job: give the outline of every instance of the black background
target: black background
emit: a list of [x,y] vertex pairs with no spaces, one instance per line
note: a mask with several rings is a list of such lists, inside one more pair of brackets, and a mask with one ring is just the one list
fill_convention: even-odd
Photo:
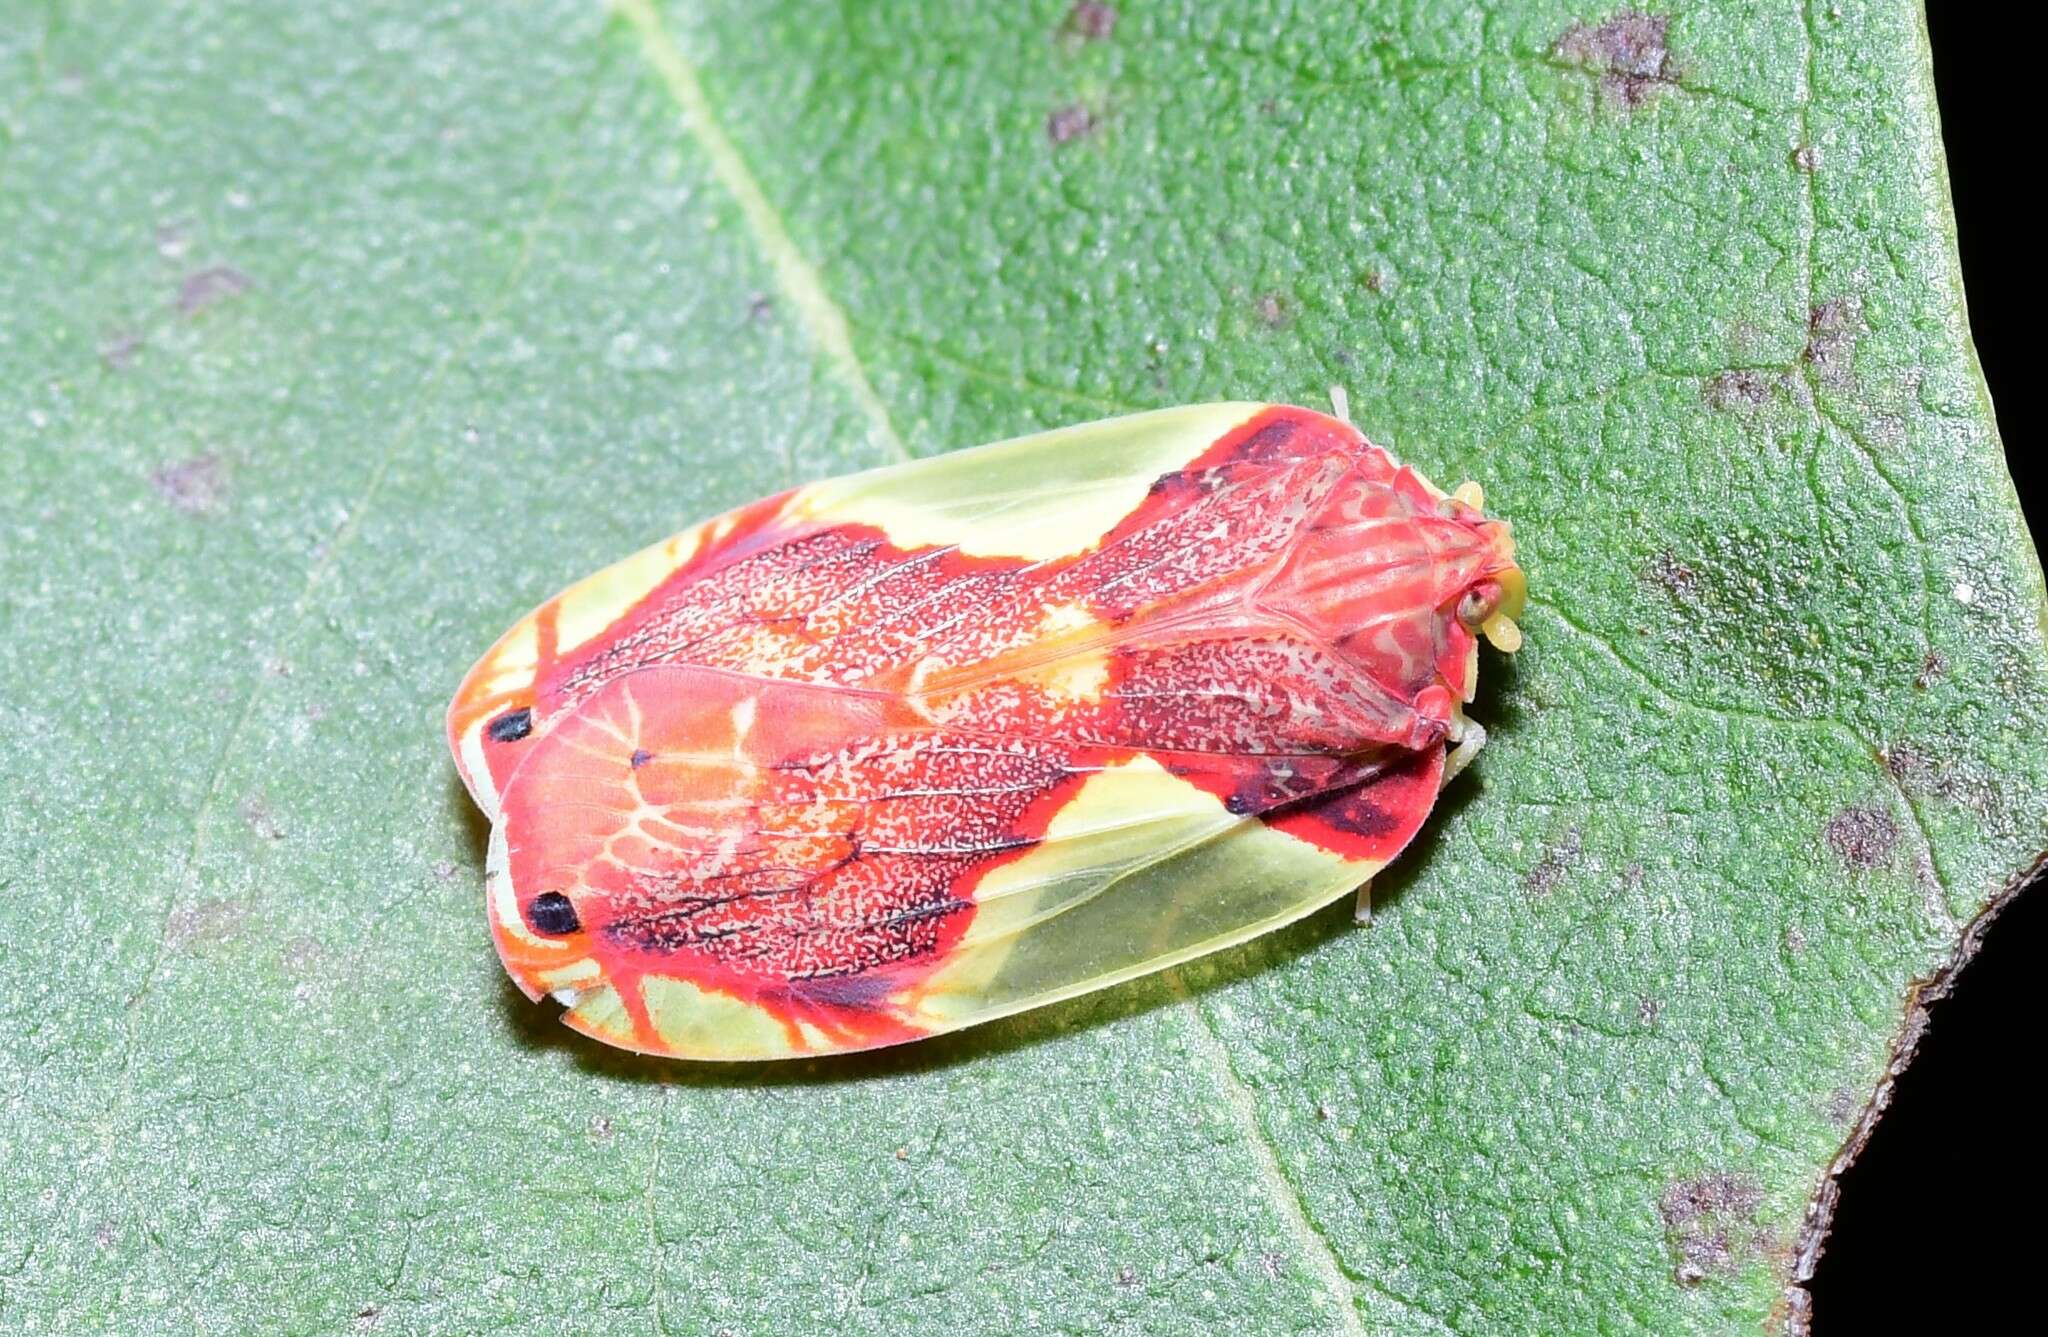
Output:
[[[1936,1004],[1918,1057],[1896,1086],[1892,1105],[1842,1186],[1833,1232],[1812,1283],[1814,1337],[1901,1331],[2001,1331],[2032,1308],[2044,1160],[2033,1097],[2048,1049],[2048,891],[2037,887],[2017,897],[1985,934],[1982,949],[1947,1000]],[[2038,341],[2037,231],[2041,116],[2014,96],[2042,83],[2038,59],[1994,6],[1930,0],[1928,19],[1973,337],[1988,381],[2007,455],[2038,546],[2048,531],[2048,495],[2034,462],[2041,388],[2024,380]]]

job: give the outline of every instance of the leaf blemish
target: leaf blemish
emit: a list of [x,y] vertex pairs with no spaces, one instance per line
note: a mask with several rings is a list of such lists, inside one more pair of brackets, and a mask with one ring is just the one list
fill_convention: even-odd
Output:
[[216,265],[199,270],[187,276],[181,283],[176,305],[179,314],[189,319],[195,317],[211,307],[247,291],[253,282],[247,274],[229,265]]
[[132,365],[136,355],[144,345],[144,337],[132,331],[122,330],[110,334],[99,349],[101,360],[110,370],[121,371]]
[[1824,1113],[1833,1123],[1846,1126],[1856,1119],[1862,1104],[1861,1099],[1847,1087],[1838,1087],[1829,1096],[1824,1107]]
[[1273,294],[1268,294],[1259,298],[1255,306],[1255,313],[1260,323],[1268,329],[1277,330],[1285,327],[1291,323],[1293,318],[1292,312],[1280,296]]
[[1100,41],[1109,39],[1113,34],[1118,17],[1117,11],[1113,6],[1094,0],[1076,0],[1063,22],[1061,31],[1083,41]]
[[1525,876],[1523,882],[1525,891],[1532,896],[1540,897],[1550,895],[1562,881],[1566,874],[1577,861],[1582,849],[1582,838],[1578,828],[1573,828],[1553,847],[1542,856],[1537,863]]
[[1849,382],[1855,344],[1863,325],[1860,300],[1852,296],[1829,299],[1810,308],[1808,338],[1802,354],[1803,360],[1812,367],[1821,384],[1830,388],[1841,388]]
[[1669,551],[1657,553],[1650,567],[1650,578],[1677,599],[1690,601],[1699,593],[1699,577],[1694,569]]
[[1755,408],[1767,401],[1779,379],[1768,373],[1753,369],[1736,369],[1721,372],[1703,383],[1703,396],[1710,407],[1724,411]]
[[1824,833],[1826,842],[1839,858],[1854,868],[1869,870],[1883,867],[1890,859],[1900,836],[1898,824],[1888,811],[1874,807],[1850,807],[1839,812],[1827,823]]
[[1594,26],[1575,21],[1553,44],[1552,56],[1564,64],[1598,74],[1601,90],[1612,103],[1632,110],[1645,104],[1661,86],[1677,85],[1680,71],[1667,45],[1670,16],[1624,11]]
[[197,943],[215,941],[232,936],[249,918],[249,909],[245,903],[233,900],[212,899],[173,912],[166,921],[164,935],[165,946],[171,950],[183,950]]
[[283,839],[285,833],[266,802],[261,797],[251,796],[239,804],[239,813],[245,823],[253,833],[263,840],[275,842]]
[[187,516],[202,517],[218,513],[225,501],[227,478],[226,464],[218,455],[209,452],[163,466],[151,473],[148,480],[151,489],[174,509]]
[[1097,122],[1093,112],[1084,104],[1072,103],[1054,109],[1047,117],[1045,131],[1048,140],[1057,147],[1089,135],[1097,128]]
[[1745,1176],[1721,1172],[1673,1182],[1659,1198],[1658,1209],[1678,1258],[1673,1277],[1680,1285],[1692,1287],[1710,1275],[1732,1273],[1744,1256],[1767,1249],[1771,1242],[1767,1233],[1756,1228],[1756,1214],[1763,1197],[1759,1183]]

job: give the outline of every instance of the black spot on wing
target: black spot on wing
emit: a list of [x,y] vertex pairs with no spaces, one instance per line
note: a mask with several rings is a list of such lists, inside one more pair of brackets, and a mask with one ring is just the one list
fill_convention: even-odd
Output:
[[486,729],[492,741],[507,743],[523,739],[532,733],[532,713],[530,709],[521,709],[503,714],[491,720]]
[[566,896],[559,892],[550,891],[537,895],[527,906],[527,919],[536,932],[552,936],[563,936],[577,932],[581,927],[579,917],[574,906]]

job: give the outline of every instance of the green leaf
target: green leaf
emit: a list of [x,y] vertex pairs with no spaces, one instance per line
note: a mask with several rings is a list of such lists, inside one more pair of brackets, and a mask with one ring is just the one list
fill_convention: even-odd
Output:
[[[1968,346],[1919,12],[1903,0],[1628,15],[1567,5],[1361,4],[1015,5],[507,5],[0,0],[0,886],[0,1325],[8,1330],[912,1332],[1734,1331],[1796,1318],[1829,1167],[1888,1068],[1911,988],[2048,845],[2048,694],[2040,581]],[[564,583],[693,519],[794,481],[1128,409],[1234,396],[1320,403],[1336,383],[1369,433],[1447,484],[1474,476],[1516,525],[1534,593],[1523,654],[1484,662],[1488,748],[1356,929],[1344,908],[1200,968],[892,1054],[796,1067],[724,1070],[626,1060],[574,1038],[502,982],[479,906],[480,830],[441,748],[439,712],[466,665],[511,618]]]

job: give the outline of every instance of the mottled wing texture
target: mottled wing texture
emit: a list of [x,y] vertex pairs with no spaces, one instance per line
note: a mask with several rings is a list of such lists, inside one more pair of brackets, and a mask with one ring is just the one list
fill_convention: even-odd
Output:
[[[610,682],[542,741],[510,791],[501,853],[501,948],[520,970],[549,987],[576,990],[571,1023],[617,1045],[704,1057],[761,1058],[890,1044],[1065,997],[1231,943],[1298,916],[1370,875],[1412,835],[1434,800],[1444,751],[1379,748],[1357,761],[1298,755],[1328,772],[1351,840],[1342,851],[1286,835],[1281,791],[1226,800],[1180,778],[1151,754],[1043,736],[991,734],[933,724],[889,700],[807,684],[759,682],[698,667],[657,667]],[[586,915],[577,934],[538,934],[518,916],[527,889],[567,890]],[[1303,820],[1328,822],[1328,802],[1303,804]]]
[[523,987],[564,997],[573,1025],[624,1047],[704,1058],[771,1058],[892,1044],[1072,995],[1222,947],[1298,917],[1371,876],[1411,838],[1435,801],[1457,700],[1470,695],[1471,633],[1442,612],[1497,556],[1441,494],[1339,422],[1295,408],[1219,404],[1093,425],[799,489],[712,521],[567,591],[510,632],[472,674],[451,712],[450,735],[473,791],[493,815],[492,918],[502,956]]

